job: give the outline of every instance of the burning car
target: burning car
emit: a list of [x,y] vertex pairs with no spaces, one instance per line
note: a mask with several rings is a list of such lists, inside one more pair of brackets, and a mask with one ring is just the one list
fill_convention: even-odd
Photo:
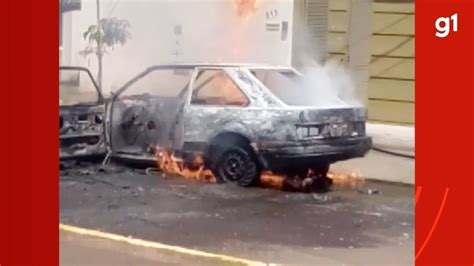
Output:
[[60,108],[59,113],[59,131],[60,145],[59,152],[61,160],[93,156],[105,156],[106,150],[104,132],[105,101],[96,83],[88,69],[83,67],[61,66],[59,73],[59,104]]
[[[302,77],[296,70],[286,67],[236,64],[179,64],[152,66],[133,78],[115,92],[110,99],[106,102],[91,74],[85,67],[60,67],[60,160],[88,156],[103,156],[107,153],[112,158],[157,163],[157,156],[168,155],[168,162],[160,161],[159,166],[165,168],[178,161],[187,167],[203,168],[219,181],[236,183],[242,186],[255,185],[263,171],[301,177],[326,178],[330,163],[362,156],[371,148],[371,138],[365,135],[366,109],[342,103],[328,107],[305,106],[297,101]],[[176,163],[170,167],[180,168]]]
[[[365,135],[365,125],[367,113],[365,108],[345,105],[325,107],[302,106],[292,100],[288,93],[298,89],[302,77],[296,70],[286,67],[236,64],[177,64],[152,66],[130,80],[113,94],[106,108],[105,129],[106,144],[110,156],[121,159],[157,162],[157,154],[164,151],[169,152],[184,163],[196,164],[196,159],[214,174],[218,181],[234,182],[241,186],[250,186],[258,182],[262,171],[302,176],[310,175],[315,178],[325,178],[330,164],[342,160],[364,156],[371,147],[371,138]],[[81,126],[81,139],[70,138],[90,152],[92,143],[97,146],[101,142],[103,106],[99,92],[88,105],[72,106],[68,111],[61,109],[64,121],[72,121],[75,128]]]

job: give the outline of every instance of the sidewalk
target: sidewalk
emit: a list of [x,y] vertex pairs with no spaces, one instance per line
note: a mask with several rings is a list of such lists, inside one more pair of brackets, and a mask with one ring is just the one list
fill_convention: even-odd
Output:
[[[378,150],[372,150],[363,158],[354,159],[337,163],[330,168],[337,172],[351,173],[356,172],[361,173],[365,178],[393,182],[398,182],[408,184],[414,184],[415,180],[415,160],[407,157],[415,156],[415,142],[414,138],[415,128],[408,126],[401,126],[369,123],[366,128],[367,134],[373,138],[373,146]],[[389,153],[396,153],[405,156],[398,156]]]

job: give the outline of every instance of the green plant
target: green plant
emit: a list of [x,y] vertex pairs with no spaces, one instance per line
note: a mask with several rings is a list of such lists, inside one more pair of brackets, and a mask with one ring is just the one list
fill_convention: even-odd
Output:
[[100,88],[102,88],[102,66],[103,56],[113,50],[116,45],[124,46],[131,37],[129,30],[130,26],[129,22],[127,20],[111,17],[113,18],[108,18],[98,19],[98,24],[89,26],[87,30],[83,33],[83,37],[87,42],[88,44],[85,49],[80,52],[85,57],[93,54],[97,56],[98,62],[98,70],[97,81]]

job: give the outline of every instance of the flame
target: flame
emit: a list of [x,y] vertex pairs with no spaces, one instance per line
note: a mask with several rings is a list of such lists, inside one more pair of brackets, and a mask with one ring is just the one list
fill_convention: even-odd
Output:
[[360,171],[361,170],[356,170],[349,174],[343,173],[338,173],[330,172],[328,173],[328,177],[332,179],[335,185],[342,186],[347,186],[351,188],[356,188],[358,187],[365,182],[365,180],[363,176]]
[[185,163],[181,158],[176,157],[174,152],[158,147],[156,150],[156,154],[157,162],[159,169],[165,173],[171,175],[176,175],[190,179],[193,179],[199,181],[210,182],[215,183],[216,179],[213,174],[211,170],[205,168],[203,159],[201,155],[194,155],[191,161]]
[[[276,174],[268,171],[262,172],[260,179],[261,186],[266,188],[280,190],[284,191],[303,192],[310,192],[314,189],[313,184],[316,181],[312,178],[314,175],[314,173],[310,168],[307,175],[302,177],[298,176],[293,176],[293,177],[282,175]],[[333,184],[337,186],[344,187],[356,188],[363,184],[364,179],[360,173],[360,171],[355,171],[349,174],[343,173],[328,172],[327,177],[333,181]]]
[[285,180],[285,176],[281,175],[275,174],[269,171],[265,171],[261,173],[260,180],[260,184],[264,187],[274,189],[282,190],[284,186]]
[[253,31],[253,27],[251,26],[250,22],[257,9],[257,0],[235,0],[236,11],[238,19],[237,23],[232,28],[230,32],[230,36],[231,44],[227,49],[231,56],[233,61],[240,61],[244,58],[248,57],[251,51],[249,49],[249,42],[251,42],[248,38],[248,34]]
[[[228,28],[225,34],[225,37],[220,39],[216,45],[218,47],[216,56],[217,62],[241,62],[246,60],[252,53],[252,49],[248,46],[253,43],[251,39],[255,28],[255,23],[251,23],[252,21],[256,22],[254,15],[259,8],[259,1],[255,0],[234,0],[234,2],[229,1],[229,13],[233,13],[235,9],[236,16],[232,17],[233,21],[232,26]],[[222,54],[224,58],[221,57]]]
[[235,0],[235,2],[237,10],[237,15],[240,17],[246,17],[252,14],[254,14],[257,9],[256,2],[258,1],[254,0]]
[[[176,157],[174,152],[170,150],[159,147],[156,150],[157,164],[160,170],[167,174],[180,176],[189,179],[205,182],[215,183],[217,180],[210,169],[205,167],[204,159],[201,155],[196,154],[189,160],[184,161],[182,158]],[[312,186],[314,181],[312,177],[313,171],[309,170],[306,176],[302,177],[296,176],[292,177],[273,173],[269,171],[262,171],[260,178],[260,185],[265,188],[287,191],[300,192],[311,192],[313,188]],[[334,184],[340,186],[348,186],[352,188],[355,188],[361,185],[364,181],[364,179],[360,173],[360,171],[355,171],[349,174],[329,172],[327,176],[332,179]]]

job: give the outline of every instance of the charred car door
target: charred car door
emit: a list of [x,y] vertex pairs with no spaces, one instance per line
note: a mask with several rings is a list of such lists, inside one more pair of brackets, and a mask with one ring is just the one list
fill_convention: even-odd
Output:
[[188,90],[192,68],[177,68],[160,66],[150,68],[136,76],[123,86],[112,96],[107,117],[111,153],[113,157],[120,159],[144,161],[156,161],[155,152],[158,147],[175,149],[180,137],[180,127],[185,95]]
[[59,104],[60,108],[59,115],[59,130],[60,146],[59,151],[61,160],[81,157],[98,156],[104,156],[106,152],[104,133],[104,126],[105,102],[103,97],[97,85],[90,72],[87,68],[71,66],[61,66],[59,74]]

